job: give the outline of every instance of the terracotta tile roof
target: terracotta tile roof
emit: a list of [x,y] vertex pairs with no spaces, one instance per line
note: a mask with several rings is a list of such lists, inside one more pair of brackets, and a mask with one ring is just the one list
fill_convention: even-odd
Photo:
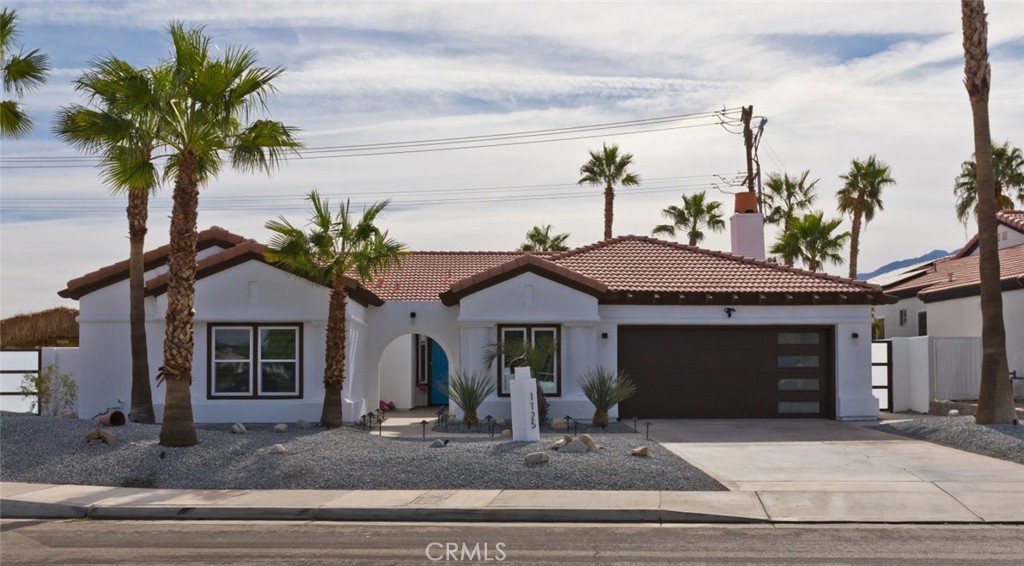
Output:
[[461,298],[479,290],[527,272],[537,273],[570,287],[598,297],[604,297],[608,291],[607,285],[540,257],[530,254],[525,254],[455,282],[439,296],[445,305],[451,306],[458,303]]
[[[220,252],[209,256],[197,262],[197,268],[196,279],[199,280],[229,268],[246,262],[255,260],[281,269],[281,267],[267,262],[264,255],[267,246],[252,240],[248,240]],[[372,305],[379,306],[383,304],[382,300],[364,287],[355,279],[347,278],[346,285],[349,290],[349,296],[364,306]],[[165,293],[170,279],[169,274],[165,273],[146,282],[146,289],[148,295],[159,295]]]
[[[463,296],[527,271],[536,273],[598,297],[604,303],[669,304],[823,304],[892,302],[896,300],[883,295],[879,287],[865,283],[646,237],[624,236],[562,253],[491,252],[413,252],[404,258],[403,262],[365,286],[352,281],[353,298],[364,304],[381,304],[385,301],[435,301],[444,299],[445,304],[454,304]],[[232,247],[199,260],[197,278],[201,278],[250,260],[264,261],[264,245],[232,235],[237,240]],[[164,274],[147,281],[147,292],[154,295],[166,292],[168,276]],[[79,279],[94,281],[93,286],[102,286],[102,277],[91,274]],[[152,252],[165,257],[167,252],[161,248]]]
[[[924,302],[929,302],[959,297],[975,295],[979,293],[979,256],[976,255],[936,262],[926,273],[886,291],[899,297],[919,296]],[[1004,290],[1024,287],[1024,245],[999,250],[1001,279]]]
[[389,271],[376,279],[368,288],[385,301],[422,301],[439,300],[440,293],[446,291],[456,282],[524,255],[524,252],[446,252],[422,251],[411,253],[405,257],[400,267]]
[[621,292],[706,295],[710,294],[761,295],[812,294],[829,295],[867,295],[881,300],[880,288],[866,283],[732,255],[646,237],[625,236],[576,249],[549,258],[555,263],[606,284],[611,290]]
[[[129,260],[124,260],[89,273],[81,277],[68,281],[66,288],[58,292],[58,296],[79,300],[83,295],[129,278]],[[243,237],[216,226],[198,233],[197,249],[201,250],[216,246],[228,249],[247,240]],[[169,253],[169,245],[165,245],[146,252],[143,257],[144,269],[148,271],[164,264]]]
[[[1019,232],[1024,233],[1024,211],[1010,210],[1004,210],[996,213],[997,222]],[[961,258],[968,256],[977,248],[979,240],[978,234],[976,234],[952,257]]]

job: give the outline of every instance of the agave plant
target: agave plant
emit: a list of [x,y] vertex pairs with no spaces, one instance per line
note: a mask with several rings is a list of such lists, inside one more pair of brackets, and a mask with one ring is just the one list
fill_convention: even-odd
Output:
[[636,393],[636,387],[632,380],[622,371],[615,374],[603,367],[595,367],[584,373],[577,381],[585,395],[595,408],[592,425],[604,427],[609,423],[609,411],[613,406],[630,397]]
[[468,426],[478,424],[479,420],[477,413],[478,409],[485,399],[495,391],[496,383],[490,376],[482,372],[469,372],[461,370],[451,374],[447,384],[443,386],[444,394],[461,409],[464,415],[463,422]]

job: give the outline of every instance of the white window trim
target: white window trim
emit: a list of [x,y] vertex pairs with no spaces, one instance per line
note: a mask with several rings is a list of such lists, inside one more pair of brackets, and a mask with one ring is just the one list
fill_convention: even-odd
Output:
[[[208,385],[207,398],[212,400],[247,399],[257,400],[264,399],[294,399],[303,397],[302,328],[302,323],[287,324],[275,323],[266,324],[256,323],[210,323],[208,336],[209,360],[207,380]],[[263,359],[259,337],[260,330],[290,330],[294,332],[296,359]],[[249,357],[248,361],[233,359],[216,359],[216,335],[219,330],[244,330],[248,331],[249,343]],[[288,391],[263,392],[262,362],[294,363],[296,367],[295,389]],[[217,391],[216,386],[216,363],[249,363],[249,390],[245,392],[235,392]]]

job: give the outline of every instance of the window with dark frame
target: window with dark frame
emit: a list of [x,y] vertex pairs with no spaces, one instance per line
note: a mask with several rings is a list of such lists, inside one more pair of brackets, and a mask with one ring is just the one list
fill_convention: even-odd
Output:
[[229,324],[211,324],[208,328],[208,399],[302,398],[302,324],[285,324],[233,323]]
[[[560,330],[559,326],[543,325],[499,325],[498,330],[499,341],[504,344],[528,341],[529,344],[554,343],[558,346],[549,358],[540,374],[532,376],[537,380],[539,388],[548,396],[560,396],[561,392],[560,373]],[[503,353],[497,361],[498,371],[498,396],[510,396],[509,382],[513,378],[515,360],[507,358]]]

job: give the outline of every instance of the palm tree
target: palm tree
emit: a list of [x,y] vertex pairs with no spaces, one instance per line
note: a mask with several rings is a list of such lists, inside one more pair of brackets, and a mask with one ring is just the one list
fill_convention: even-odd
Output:
[[662,210],[662,215],[673,223],[655,226],[651,235],[658,235],[662,234],[675,237],[678,229],[686,229],[689,246],[695,246],[705,238],[705,233],[700,229],[705,227],[714,232],[720,232],[724,230],[725,224],[720,201],[706,200],[706,191],[701,191],[690,196],[682,195],[683,207],[672,205]]
[[816,199],[815,188],[819,178],[808,183],[809,170],[805,170],[799,177],[792,178],[787,174],[770,173],[766,182],[763,197],[767,212],[765,221],[770,224],[781,225],[784,232],[789,230],[793,220],[797,218],[799,213],[810,209]]
[[853,160],[850,171],[839,178],[844,181],[844,185],[836,194],[839,212],[851,214],[852,220],[850,244],[849,279],[855,279],[857,272],[857,264],[862,226],[873,220],[875,213],[884,209],[880,194],[886,185],[895,184],[895,180],[891,176],[890,167],[883,162],[878,161],[875,155],[871,155],[866,161]]
[[[559,341],[545,338],[539,338],[535,341],[523,340],[505,340],[486,346],[483,351],[483,364],[485,368],[489,368],[497,361],[502,360],[506,367],[529,367],[533,378],[537,380],[536,388],[539,420],[543,423],[548,419],[548,403],[542,387],[540,376],[546,373],[551,375],[557,362],[557,358],[560,347]],[[499,368],[499,372],[505,369]]]
[[978,210],[980,297],[982,325],[982,363],[978,407],[975,418],[977,424],[1007,423],[1016,421],[1012,387],[1009,377],[998,249],[996,211],[996,182],[989,119],[988,105],[991,75],[987,47],[987,26],[984,2],[975,0],[962,0],[963,45],[965,54],[965,84],[969,97],[973,120]]
[[[1009,210],[1014,208],[1014,198],[1024,206],[1024,156],[1020,148],[1012,146],[1008,140],[1001,145],[992,145],[992,156],[996,205],[996,210]],[[954,192],[957,199],[956,206],[957,219],[966,226],[968,218],[972,212],[977,215],[979,207],[976,186],[977,173],[975,160],[962,162],[962,173],[955,179]],[[1016,193],[1006,194],[1012,189]]]
[[284,69],[258,67],[256,53],[248,48],[227,47],[217,59],[211,58],[211,41],[201,26],[187,29],[179,21],[169,25],[173,48],[170,64],[171,79],[169,89],[163,96],[169,105],[161,115],[158,142],[170,152],[163,177],[174,180],[169,249],[165,338],[163,344],[163,373],[167,386],[160,444],[167,446],[191,446],[198,442],[193,421],[190,390],[192,380],[194,297],[199,189],[220,171],[227,157],[234,168],[247,172],[257,171],[272,172],[286,153],[301,146],[294,136],[295,130],[279,122],[261,119],[246,123],[252,112],[266,109],[267,98],[275,92],[273,82]]
[[58,137],[80,150],[101,156],[102,176],[115,193],[126,193],[128,198],[127,212],[130,244],[129,275],[129,308],[132,367],[131,416],[135,422],[155,423],[150,382],[144,308],[145,289],[143,256],[147,229],[149,196],[158,186],[159,174],[152,158],[158,144],[157,133],[163,108],[160,93],[167,91],[170,75],[166,67],[155,69],[136,69],[123,60],[112,57],[94,62],[93,67],[75,81],[75,88],[86,95],[88,105],[73,105],[61,108],[53,130]]
[[624,186],[634,186],[639,185],[640,181],[639,175],[626,170],[632,163],[633,155],[626,153],[620,155],[618,146],[603,144],[602,151],[590,150],[590,160],[581,167],[579,171],[581,175],[578,185],[587,184],[598,186],[604,186],[604,240],[612,239],[614,188],[616,184]]
[[310,232],[294,226],[283,217],[267,222],[265,226],[274,233],[265,254],[268,261],[280,264],[292,272],[331,289],[326,336],[326,353],[323,379],[325,394],[320,423],[326,427],[337,427],[342,424],[341,395],[345,377],[346,339],[347,334],[346,301],[349,288],[356,283],[351,276],[357,276],[361,282],[370,283],[383,271],[398,264],[403,256],[407,254],[405,245],[389,237],[387,231],[382,231],[373,223],[381,216],[389,201],[377,202],[366,209],[358,222],[354,222],[350,213],[350,203],[346,201],[336,215],[332,215],[328,200],[321,198],[316,191],[311,191],[307,198],[313,209],[309,222]]
[[[26,91],[35,90],[45,83],[50,69],[47,55],[40,53],[37,48],[26,53],[20,45],[15,54],[15,42],[19,34],[17,27],[17,16],[14,10],[4,8],[0,14],[0,64],[2,68],[3,90],[5,94],[22,98]],[[28,134],[33,124],[31,119],[24,111],[21,105],[14,100],[0,100],[0,139],[21,137]]]
[[568,232],[555,235],[551,235],[552,225],[544,225],[542,226],[535,226],[526,233],[526,242],[519,247],[519,251],[536,252],[555,252],[568,251],[569,247],[564,244],[569,236]]
[[770,252],[784,258],[789,264],[798,259],[805,263],[809,271],[816,271],[826,264],[842,264],[841,252],[850,236],[849,232],[835,233],[841,224],[841,219],[823,219],[823,212],[818,211],[793,220],[789,231],[780,233]]

